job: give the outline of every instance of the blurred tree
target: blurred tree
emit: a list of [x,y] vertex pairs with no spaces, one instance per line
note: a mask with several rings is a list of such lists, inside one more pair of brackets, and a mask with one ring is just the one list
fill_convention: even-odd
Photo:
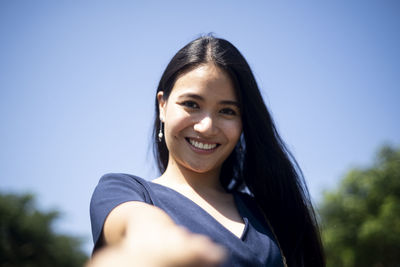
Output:
[[353,169],[347,174],[340,184],[338,189],[324,194],[324,199],[319,210],[321,218],[322,236],[326,253],[328,267],[360,267],[371,266],[376,267],[385,266],[400,266],[400,150],[385,146],[380,151],[373,166],[363,169]]
[[81,240],[77,238],[64,235],[56,234],[52,229],[52,222],[58,217],[58,213],[55,211],[45,213],[37,210],[32,195],[22,195],[0,194],[0,267],[14,266],[29,267],[55,267],[72,267],[83,266],[87,256],[81,250]]

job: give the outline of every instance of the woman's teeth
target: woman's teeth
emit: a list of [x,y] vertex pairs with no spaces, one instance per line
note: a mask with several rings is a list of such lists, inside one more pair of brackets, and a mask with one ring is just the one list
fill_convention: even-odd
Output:
[[209,150],[213,149],[218,145],[216,144],[211,144],[203,143],[190,139],[189,140],[190,144],[197,148],[205,150]]

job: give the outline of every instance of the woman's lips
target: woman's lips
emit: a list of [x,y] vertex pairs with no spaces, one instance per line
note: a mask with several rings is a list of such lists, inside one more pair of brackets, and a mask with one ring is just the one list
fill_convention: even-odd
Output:
[[187,137],[186,140],[191,146],[194,150],[204,152],[211,152],[215,150],[220,144],[213,142],[208,142],[202,141]]

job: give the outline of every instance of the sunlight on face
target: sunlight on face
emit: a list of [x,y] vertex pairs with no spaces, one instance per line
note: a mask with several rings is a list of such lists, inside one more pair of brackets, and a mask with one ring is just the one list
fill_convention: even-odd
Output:
[[167,101],[164,101],[160,91],[158,98],[160,105],[160,116],[164,124],[164,131],[165,139],[169,152],[170,161],[192,171],[202,173],[219,171],[222,164],[231,153],[239,139],[242,129],[241,115],[238,102],[232,81],[224,71],[212,64],[206,64],[184,74],[177,79]]

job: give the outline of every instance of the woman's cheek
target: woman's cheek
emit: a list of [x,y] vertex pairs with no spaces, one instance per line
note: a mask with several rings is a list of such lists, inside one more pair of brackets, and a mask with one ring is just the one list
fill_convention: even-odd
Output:
[[241,121],[237,120],[239,121],[232,121],[226,125],[225,130],[226,128],[226,133],[229,139],[231,140],[236,139],[238,140],[242,131],[242,126]]
[[177,114],[178,116],[169,117],[169,122],[167,125],[168,130],[167,128],[168,133],[175,137],[179,136],[185,129],[193,125],[194,123],[194,119],[189,116],[185,114]]

